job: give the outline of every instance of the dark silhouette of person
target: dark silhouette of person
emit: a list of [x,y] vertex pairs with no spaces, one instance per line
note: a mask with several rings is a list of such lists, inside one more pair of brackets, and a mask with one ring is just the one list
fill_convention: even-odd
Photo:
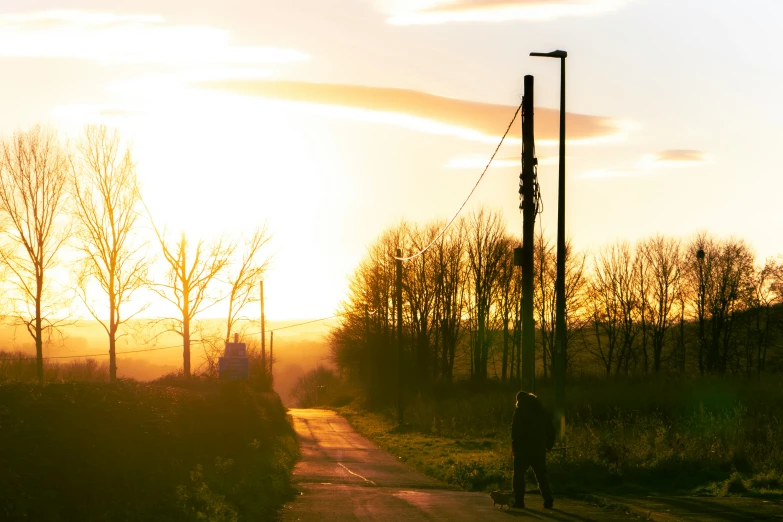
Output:
[[516,397],[516,408],[512,423],[512,450],[514,458],[514,467],[512,484],[515,500],[515,507],[524,509],[525,481],[525,474],[528,468],[532,467],[536,477],[543,498],[545,508],[552,508],[554,502],[548,476],[546,464],[546,453],[554,446],[554,429],[552,421],[547,414],[538,398],[533,394],[521,390]]

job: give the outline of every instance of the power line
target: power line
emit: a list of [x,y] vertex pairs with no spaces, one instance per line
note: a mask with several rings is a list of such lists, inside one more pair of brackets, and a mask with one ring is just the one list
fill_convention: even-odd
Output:
[[339,313],[341,314],[336,314],[332,316],[313,320],[286,326],[277,328],[270,330],[271,332],[275,331],[287,329],[305,325],[318,322],[324,321],[347,315],[346,313]]
[[[278,331],[328,320],[347,315],[346,313],[335,314],[335,315],[285,326],[270,330],[270,332]],[[60,356],[51,356],[43,357],[42,360],[61,359],[68,359],[109,356],[109,352],[98,353]],[[156,351],[182,347],[182,344],[168,346],[116,352],[116,356],[127,354]],[[0,356],[0,361],[38,360],[36,357],[26,357]],[[255,335],[260,334],[260,332],[251,332],[244,335]],[[192,344],[198,344],[200,341],[192,341]]]
[[[285,326],[269,330],[272,332],[324,321],[347,315],[347,313],[334,314],[335,315]],[[94,357],[108,356],[109,352],[98,353],[60,356],[51,356],[43,357],[42,360],[61,359],[68,359]],[[182,344],[168,346],[124,351],[116,352],[116,356],[127,354],[156,351],[182,347]],[[26,357],[0,356],[0,361],[4,361],[9,360],[13,361],[24,360],[36,360],[38,357]],[[260,332],[253,332],[244,335],[255,335],[260,334]],[[192,341],[193,344],[198,344],[200,341]]]
[[[281,327],[269,330],[271,332],[292,328],[305,325],[319,322],[328,320],[347,315],[347,313],[340,313],[332,316],[316,319],[294,324]],[[262,332],[256,331],[242,334],[243,335],[258,335]]]
[[522,107],[522,102],[516,109],[512,119],[509,123],[489,161],[482,172],[475,184],[457,211],[451,219],[434,239],[423,249],[414,255],[407,257],[395,257],[393,258],[402,261],[407,261],[412,260],[422,255],[428,250],[444,235],[446,231],[456,219],[464,208],[470,198],[482,180],[503,143],[510,129],[517,117]]
[[[61,356],[51,356],[43,357],[42,360],[61,359],[68,359],[92,357],[108,356],[109,352],[104,352],[100,353]],[[115,354],[117,356],[127,354],[163,350],[182,347],[182,344],[168,346],[142,349],[122,351]],[[9,357],[0,357],[0,361],[9,360],[37,360],[37,357],[15,357],[11,356]],[[192,341],[193,344],[198,344],[198,341]]]

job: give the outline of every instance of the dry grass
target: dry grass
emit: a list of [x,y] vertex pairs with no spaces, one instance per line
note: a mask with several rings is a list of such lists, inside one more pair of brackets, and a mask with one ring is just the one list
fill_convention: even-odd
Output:
[[[777,377],[762,381],[741,379],[691,380],[668,378],[643,378],[612,380],[587,379],[570,383],[567,393],[567,459],[557,452],[550,455],[551,474],[560,491],[576,493],[685,493],[781,495],[783,476],[783,379]],[[469,489],[492,490],[511,478],[510,431],[516,388],[502,383],[446,385],[409,401],[404,429],[394,427],[392,411],[373,414],[355,412],[350,420],[359,430],[425,472]],[[552,407],[552,389],[544,383],[537,390],[546,407]]]
[[[108,382],[109,373],[108,368],[108,360],[99,361],[92,358],[66,361],[44,360],[44,378],[46,382],[65,381],[96,382]],[[7,382],[30,382],[37,381],[37,369],[35,357],[22,352],[10,352],[0,351],[0,383]]]

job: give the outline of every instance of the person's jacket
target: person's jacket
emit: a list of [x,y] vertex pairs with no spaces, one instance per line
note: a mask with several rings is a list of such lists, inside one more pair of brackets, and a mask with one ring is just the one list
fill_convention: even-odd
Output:
[[536,396],[532,394],[524,394],[519,397],[517,407],[513,417],[512,426],[512,448],[516,454],[541,455],[554,446],[554,428],[551,420]]

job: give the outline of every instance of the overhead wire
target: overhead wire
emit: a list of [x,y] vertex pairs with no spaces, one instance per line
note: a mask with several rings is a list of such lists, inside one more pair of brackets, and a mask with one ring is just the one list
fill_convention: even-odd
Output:
[[[324,321],[347,315],[345,312],[331,316],[307,321],[268,330],[271,332],[292,328]],[[42,357],[43,360],[62,359],[70,359],[94,357],[109,356],[108,352],[94,353],[73,355],[53,356]],[[128,354],[164,350],[182,347],[182,344],[168,346],[131,350],[120,351],[116,352],[116,356]],[[38,357],[28,357],[0,356],[0,361],[36,360]],[[246,335],[256,335],[262,333],[259,331],[257,332],[252,332]],[[200,341],[190,341],[195,345]]]
[[422,255],[432,247],[446,232],[460,214],[482,180],[503,143],[506,137],[522,108],[522,103],[520,103],[499,142],[496,148],[478,179],[469,193],[457,211],[448,223],[443,228],[435,238],[430,241],[430,243],[417,253],[411,256],[405,257],[400,257],[394,256],[394,259],[402,261],[410,261]]
[[[104,352],[100,353],[56,356],[50,356],[42,357],[43,360],[60,359],[68,359],[92,357],[108,356],[109,352]],[[171,349],[183,346],[181,344],[167,346],[132,350],[120,351],[116,352],[116,356],[127,354]],[[22,357],[6,356],[4,357],[0,356],[0,360],[36,360],[38,357]],[[196,344],[200,341],[191,341]]]

